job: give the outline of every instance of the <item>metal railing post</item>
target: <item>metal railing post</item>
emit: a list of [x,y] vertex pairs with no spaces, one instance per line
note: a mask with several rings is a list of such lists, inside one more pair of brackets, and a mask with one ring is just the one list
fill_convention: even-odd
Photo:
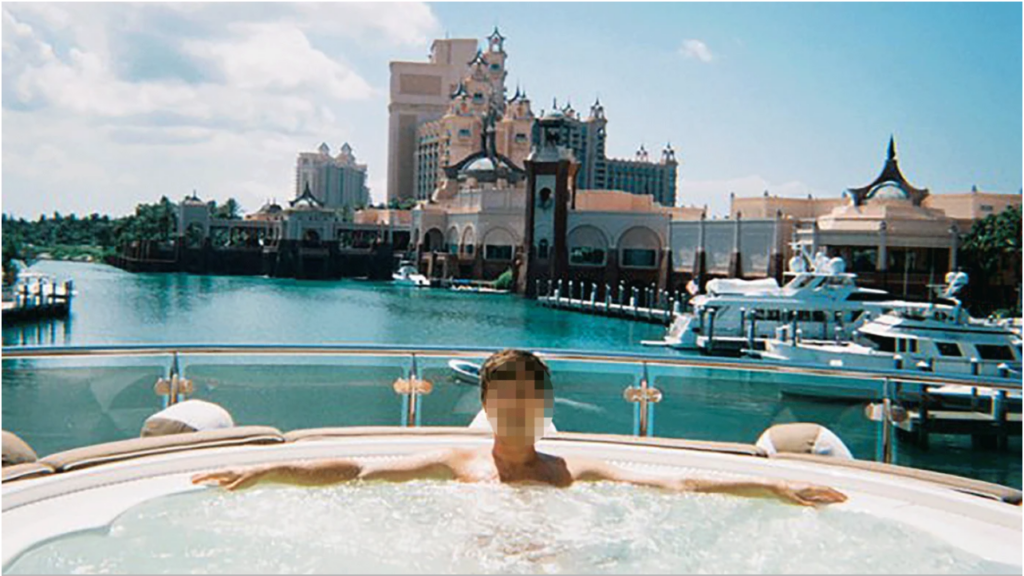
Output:
[[634,404],[634,418],[633,435],[643,437],[653,436],[653,411],[654,405],[660,402],[663,396],[660,390],[650,385],[647,361],[643,362],[641,378],[639,386],[630,386],[625,389],[623,396],[626,401]]
[[891,384],[890,379],[886,378],[883,381],[883,397],[882,416],[881,420],[882,426],[882,461],[887,464],[892,463],[892,440],[891,419],[892,415]]

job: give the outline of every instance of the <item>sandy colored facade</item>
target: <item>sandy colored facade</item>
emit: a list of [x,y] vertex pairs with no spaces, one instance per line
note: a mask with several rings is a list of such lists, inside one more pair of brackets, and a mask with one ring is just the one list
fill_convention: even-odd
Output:
[[390,89],[388,139],[387,200],[412,198],[414,194],[414,157],[416,149],[416,130],[419,125],[439,118],[448,110],[449,98],[466,72],[477,51],[477,39],[447,39],[433,41],[429,62],[390,62]]

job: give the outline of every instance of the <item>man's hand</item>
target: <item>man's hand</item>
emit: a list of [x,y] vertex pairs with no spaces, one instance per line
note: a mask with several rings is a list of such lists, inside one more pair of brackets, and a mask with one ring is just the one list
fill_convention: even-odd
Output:
[[779,482],[774,489],[777,496],[784,501],[800,505],[809,506],[824,505],[844,502],[848,499],[846,495],[832,488],[816,485]]
[[243,469],[232,469],[209,473],[199,474],[194,475],[191,480],[193,484],[214,484],[231,491],[243,489],[251,487],[265,477],[268,473],[268,468],[247,468]]

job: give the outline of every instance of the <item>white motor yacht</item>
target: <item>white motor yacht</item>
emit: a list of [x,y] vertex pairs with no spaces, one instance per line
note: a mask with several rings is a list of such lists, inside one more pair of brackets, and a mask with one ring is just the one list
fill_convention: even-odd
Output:
[[806,254],[799,254],[790,259],[787,275],[792,278],[781,288],[773,278],[749,281],[733,279],[714,279],[706,284],[707,293],[692,298],[690,311],[676,314],[663,342],[650,343],[685,350],[698,350],[708,353],[737,353],[746,348],[760,348],[764,340],[774,337],[777,328],[795,322],[806,338],[823,339],[845,338],[871,316],[878,316],[902,304],[884,291],[856,286],[856,274],[846,272],[844,259],[830,258],[819,252],[813,260]]
[[397,271],[393,275],[393,280],[396,284],[419,287],[429,287],[431,283],[429,279],[418,271],[416,267],[410,262],[406,261],[402,261]]
[[918,370],[943,375],[968,375],[1014,379],[1019,385],[1021,376],[1021,339],[1007,328],[971,318],[959,305],[954,307],[918,305],[898,308],[865,323],[854,332],[852,340],[833,342],[804,338],[794,334],[791,327],[782,327],[779,337],[765,340],[765,351],[753,353],[764,359],[794,364],[868,370]]

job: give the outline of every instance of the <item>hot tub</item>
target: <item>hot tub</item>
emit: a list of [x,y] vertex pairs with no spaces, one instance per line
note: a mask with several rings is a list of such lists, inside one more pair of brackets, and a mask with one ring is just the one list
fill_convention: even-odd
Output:
[[978,495],[980,483],[948,481],[940,475],[910,473],[882,465],[841,465],[814,458],[768,458],[751,446],[561,433],[541,441],[540,449],[556,454],[595,457],[658,474],[775,478],[826,484],[848,493],[847,503],[816,509],[730,496],[681,494],[607,483],[579,483],[568,489],[423,481],[400,484],[358,482],[317,489],[266,485],[235,493],[190,484],[189,477],[196,472],[230,466],[342,456],[364,459],[392,458],[417,451],[458,446],[487,446],[488,433],[467,430],[374,428],[292,432],[274,443],[208,446],[182,450],[155,450],[136,458],[50,459],[62,472],[3,484],[3,569],[8,573],[111,572],[155,573],[212,572],[716,572],[1021,573],[1021,507]]

